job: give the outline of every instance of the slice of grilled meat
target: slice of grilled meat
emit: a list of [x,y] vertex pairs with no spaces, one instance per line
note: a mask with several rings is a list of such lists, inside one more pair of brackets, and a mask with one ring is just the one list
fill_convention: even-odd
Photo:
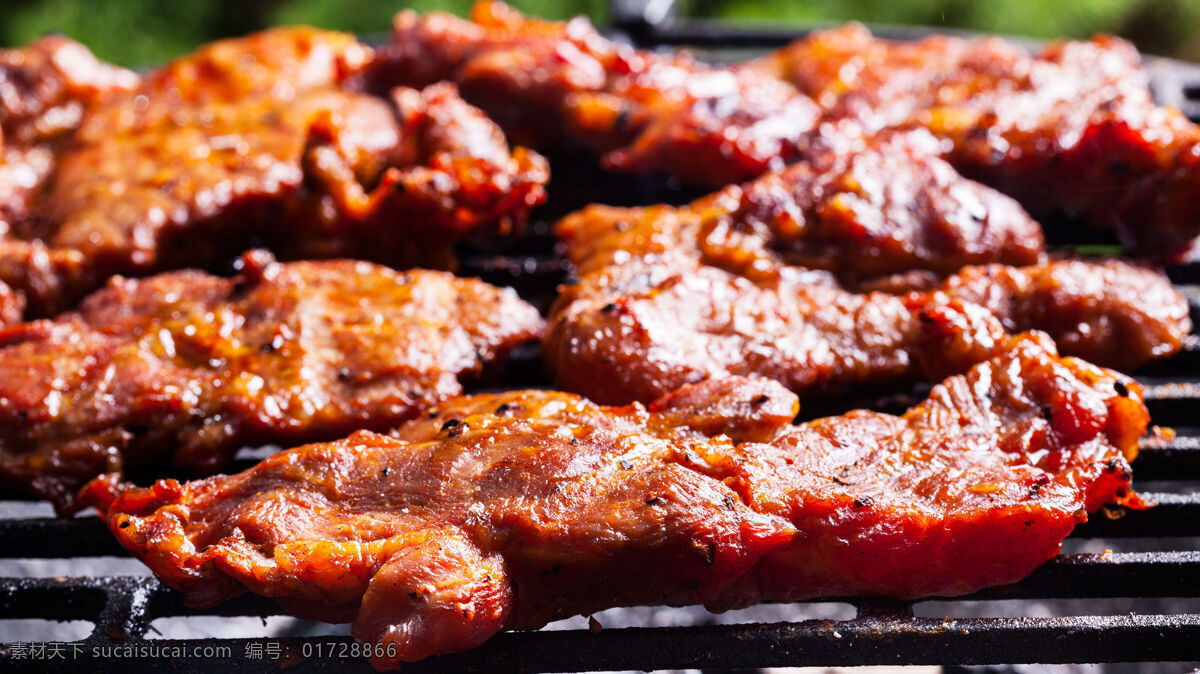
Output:
[[[0,49],[0,247],[17,226],[27,223],[33,212],[33,201],[55,169],[56,158],[80,123],[87,110],[137,86],[139,79],[135,73],[100,62],[82,45],[60,36],[47,36],[20,48]],[[0,326],[19,320],[24,310],[24,295],[7,286],[0,276]]]
[[403,273],[358,261],[276,263],[262,251],[246,254],[236,278],[222,278],[190,270],[139,279],[116,278],[85,300],[77,312],[0,329],[0,485],[53,500],[60,513],[70,512],[77,489],[101,472],[168,465],[192,474],[207,475],[225,466],[239,447],[329,440],[362,428],[387,430],[417,414],[425,405],[461,393],[461,380],[504,358],[513,346],[538,336],[542,323],[538,312],[510,291],[442,272],[418,270]]
[[255,244],[266,244],[285,258],[360,257],[397,266],[451,267],[450,244],[474,230],[512,225],[543,199],[548,172],[543,158],[519,148],[511,152],[497,126],[459,98],[451,84],[434,85],[420,92],[401,88],[380,97],[354,91],[371,52],[348,35],[291,27],[211,44],[146,76],[138,87],[90,108],[56,161],[56,169],[0,244],[0,278],[26,294],[31,316],[49,315],[68,307],[113,274],[144,275],[154,271],[225,264]]
[[601,154],[604,166],[625,171],[662,171],[692,182],[719,186],[748,179],[796,158],[798,142],[818,118],[819,107],[778,77],[751,69],[703,64],[684,53],[662,54],[633,48],[603,38],[584,17],[567,22],[550,22],[528,17],[495,0],[483,0],[474,6],[470,22],[439,11],[422,16],[408,10],[397,15],[391,42],[381,47],[366,77],[377,91],[397,85],[420,86],[443,80],[455,81],[467,100],[487,111],[514,140],[544,150],[577,143]]
[[861,26],[855,24],[812,34],[750,66],[782,77],[821,104],[826,120],[838,120],[840,134],[869,133],[892,126],[922,126],[946,140],[946,157],[964,173],[1015,196],[1038,218],[1056,211],[1079,215],[1094,225],[1114,230],[1127,245],[1146,251],[1179,256],[1200,232],[1200,205],[1194,197],[1200,187],[1200,129],[1175,110],[1157,107],[1152,100],[1148,75],[1134,46],[1115,37],[1099,36],[1090,41],[1054,42],[1035,52],[996,38],[971,39],[937,36],[913,42],[893,42],[875,38]]
[[0,127],[5,145],[35,145],[60,138],[77,128],[87,109],[119,93],[129,91],[138,85],[139,77],[131,71],[100,62],[82,45],[62,36],[46,36],[23,47],[0,49]]
[[709,380],[660,399],[650,406],[603,408],[571,394],[542,391],[507,392],[447,401],[390,437],[363,432],[339,441],[282,451],[243,473],[186,483],[164,480],[147,489],[120,485],[112,475],[91,483],[86,491],[122,544],[193,605],[208,606],[248,590],[276,599],[299,616],[354,623],[352,634],[377,647],[376,667],[477,646],[502,629],[534,629],[552,620],[615,606],[701,603],[718,611],[762,602],[866,594],[906,598],[955,595],[1019,580],[1055,554],[1068,532],[1102,504],[1126,497],[1131,473],[1127,461],[1149,419],[1136,382],[1056,353],[1047,339],[1027,335],[1006,342],[995,357],[936,386],[927,400],[899,417],[862,411],[793,427],[797,398],[769,380]]
[[817,273],[785,267],[773,275],[752,279],[713,266],[682,263],[676,259],[645,257],[596,270],[564,289],[552,308],[543,347],[544,359],[558,386],[602,402],[649,401],[684,384],[711,377],[755,375],[772,377],[800,394],[840,393],[852,386],[890,388],[958,371],[990,353],[1006,332],[1031,329],[1045,330],[1068,352],[1126,369],[1176,352],[1191,326],[1186,301],[1160,272],[1118,261],[1093,262],[1059,261],[1026,267],[995,265],[964,269],[933,290],[903,294],[854,292]]
[[874,138],[871,143],[825,150],[778,172],[769,172],[749,183],[729,187],[681,207],[618,208],[596,204],[565,218],[556,229],[567,246],[566,254],[583,275],[629,255],[685,251],[702,262],[752,277],[771,277],[784,264],[834,272],[843,283],[855,284],[885,276],[923,270],[944,276],[966,265],[996,262],[1025,265],[1043,260],[1042,230],[1013,199],[959,176],[948,164],[924,151],[937,140],[923,131]]
[[137,74],[101,63],[83,46],[64,37],[52,36],[39,39],[24,47],[0,50],[0,235],[7,234],[15,223],[29,218],[30,201],[53,170],[55,153],[79,124],[88,108],[138,85]]

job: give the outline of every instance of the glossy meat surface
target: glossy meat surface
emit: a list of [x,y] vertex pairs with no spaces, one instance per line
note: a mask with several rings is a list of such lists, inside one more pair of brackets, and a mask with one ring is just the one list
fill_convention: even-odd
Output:
[[82,45],[62,36],[46,36],[20,48],[0,49],[0,130],[5,144],[30,145],[59,138],[77,127],[87,109],[120,92],[128,91],[137,86],[139,77],[133,72],[100,62]]
[[[20,48],[0,49],[0,247],[16,226],[26,223],[35,211],[33,202],[55,169],[57,155],[67,143],[88,110],[137,86],[139,79],[133,72],[99,62],[85,47],[64,37],[47,36]],[[5,284],[0,275],[0,326],[19,320],[24,310],[24,295]]]
[[541,148],[576,142],[603,154],[603,164],[617,170],[665,172],[691,183],[718,186],[749,179],[802,158],[891,129],[926,128],[945,141],[940,151],[960,171],[1015,197],[1038,218],[1077,216],[1096,226],[1114,230],[1124,243],[1138,250],[1177,259],[1200,232],[1200,206],[1192,197],[1200,188],[1200,130],[1178,112],[1154,105],[1140,57],[1130,44],[1112,37],[1053,43],[1034,53],[998,38],[969,39],[935,36],[912,42],[881,41],[857,24],[815,33],[759,60],[715,67],[683,53],[641,52],[601,37],[587,21],[547,22],[522,15],[495,1],[478,2],[469,22],[439,12],[421,16],[409,11],[398,15],[391,40],[367,74],[377,89],[399,83],[415,86],[441,80],[457,81],[468,100],[484,108],[515,137]]
[[589,271],[577,284],[565,286],[552,309],[543,346],[544,359],[558,386],[606,403],[649,401],[684,384],[727,375],[768,376],[801,394],[839,393],[852,386],[891,387],[959,371],[989,354],[1007,331],[1035,329],[1046,331],[1068,352],[1127,369],[1176,352],[1191,327],[1187,302],[1160,272],[1117,261],[1094,262],[1058,261],[1025,267],[994,265],[964,269],[933,289],[902,294],[849,291],[824,274],[782,266],[770,274],[750,276],[685,259],[677,251],[645,256]]
[[347,35],[304,28],[284,28],[211,44],[146,76],[139,86],[90,109],[67,146],[56,157],[56,171],[0,246],[0,278],[26,294],[31,315],[48,315],[69,307],[112,274],[143,275],[161,270],[223,264],[258,242],[287,258],[362,257],[396,266],[452,267],[451,243],[474,231],[509,227],[543,199],[548,167],[539,156],[521,149],[511,152],[497,126],[458,97],[453,85],[441,84],[418,91],[400,88],[378,97],[354,91],[371,51]]
[[55,152],[80,122],[87,108],[137,85],[138,79],[134,73],[100,63],[84,46],[62,37],[44,37],[22,48],[0,49],[0,234],[6,234],[13,224],[28,217],[30,201],[53,170]]
[[773,276],[783,264],[832,271],[844,282],[853,283],[904,272],[925,271],[946,275],[966,265],[994,262],[1029,264],[1041,261],[1043,242],[1040,227],[1010,198],[961,177],[945,162],[922,152],[920,147],[936,141],[926,134],[914,133],[874,139],[870,144],[827,151],[743,185],[734,185],[682,207],[617,208],[595,204],[562,220],[556,230],[582,275],[630,255],[686,252],[704,263],[756,278]]
[[359,640],[396,647],[396,658],[376,658],[379,668],[480,644],[503,628],[529,629],[555,619],[621,605],[702,603],[715,610],[833,595],[871,594],[905,598],[966,593],[986,586],[1014,582],[1054,555],[1071,529],[1102,504],[1125,496],[1131,475],[1127,461],[1149,420],[1136,382],[1056,353],[1045,338],[1026,336],[1009,340],[993,358],[935,387],[928,400],[899,417],[861,411],[793,427],[797,399],[774,382],[760,379],[708,380],[644,406],[605,408],[564,392],[520,391],[449,400],[389,437],[368,433],[276,454],[243,473],[186,483],[164,480],[147,489],[119,485],[111,476],[92,482],[86,492],[123,545],[194,605],[210,605],[248,590],[277,599],[296,615],[353,623]]
[[1092,261],[1060,260],[1042,266],[1025,268],[996,265],[969,267],[947,278],[938,290],[960,301],[974,303],[988,309],[1010,333],[1039,330],[1052,334],[1060,352],[1129,372],[1150,360],[1175,354],[1192,327],[1187,300],[1155,269],[1114,259]]
[[780,78],[750,69],[702,64],[684,53],[666,54],[640,50],[605,39],[583,17],[567,22],[548,22],[523,15],[499,2],[484,0],[475,5],[469,22],[439,11],[422,16],[407,10],[396,17],[392,41],[382,47],[367,76],[377,90],[397,85],[420,86],[443,80],[456,82],[467,100],[487,111],[514,140],[542,149],[577,143],[602,154],[603,165],[620,171],[664,171],[695,183],[719,186],[749,179],[770,168],[778,168],[797,157],[797,143],[817,119],[819,107]]
[[244,256],[240,274],[231,280],[188,270],[136,280],[117,277],[73,312],[55,319],[19,324],[0,331],[0,486],[54,500],[61,513],[71,508],[77,488],[101,472],[168,465],[193,474],[209,474],[224,467],[240,447],[330,440],[362,428],[386,430],[416,415],[425,405],[461,393],[460,378],[471,378],[541,331],[541,316],[511,291],[440,272],[418,270],[402,273],[359,261],[277,263],[261,250]]
[[1079,215],[1092,224],[1114,230],[1126,244],[1142,250],[1176,255],[1186,250],[1200,230],[1200,206],[1194,196],[1200,187],[1200,130],[1177,111],[1158,107],[1151,100],[1148,75],[1135,48],[1120,39],[1102,35],[1089,41],[1054,42],[1034,53],[997,38],[969,39],[936,36],[913,42],[893,42],[875,38],[860,25],[852,24],[834,30],[819,31],[747,67],[783,77],[819,103],[826,119],[838,121],[840,133],[871,133],[893,126],[922,126],[947,141],[946,157],[965,173],[1018,198],[1038,218],[1056,211]]
[[13,290],[7,285],[0,283],[0,329],[7,324],[19,322],[24,310],[24,299],[21,294]]

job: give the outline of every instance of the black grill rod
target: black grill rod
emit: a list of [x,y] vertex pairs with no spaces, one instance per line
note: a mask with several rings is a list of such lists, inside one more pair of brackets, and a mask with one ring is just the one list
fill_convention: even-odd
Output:
[[149,610],[151,600],[160,587],[156,579],[147,577],[134,579],[119,585],[110,585],[104,588],[106,602],[95,622],[95,628],[89,640],[94,641],[114,640],[118,642],[141,639],[150,627],[151,617]]
[[[1134,662],[1183,662],[1200,660],[1200,616],[1166,615],[1028,618],[929,619],[900,616],[869,616],[844,622],[831,620],[673,628],[631,628],[498,634],[479,648],[404,665],[404,672],[545,672],[716,668],[749,669],[783,666],[846,666],[867,665]],[[353,643],[347,637],[173,640],[149,641],[160,647],[227,647],[230,655],[222,658],[144,659],[137,661],[138,671],[190,672],[203,671],[261,671],[287,663],[287,672],[369,671],[363,659],[303,657],[318,644]],[[113,671],[130,667],[131,659],[82,658],[55,663],[55,671]],[[279,643],[285,654],[280,662],[246,659],[250,644]],[[0,664],[12,671],[44,671],[45,662],[14,659],[0,647]]]
[[[685,46],[719,49],[732,49],[743,48],[764,49],[781,47],[816,30],[841,26],[846,22],[833,21],[794,23],[790,25],[765,22],[747,25],[732,25],[724,20],[704,19],[689,19],[661,23],[643,31],[638,42],[639,46],[650,47]],[[872,23],[869,27],[873,35],[885,39],[901,41],[914,41],[937,34],[967,38],[980,37],[980,33],[954,28]],[[1041,41],[1019,36],[1002,35],[1005,40],[1033,50],[1041,45]]]
[[630,36],[635,42],[640,43],[652,39],[663,27],[673,24],[675,16],[675,0],[610,0],[612,27]]

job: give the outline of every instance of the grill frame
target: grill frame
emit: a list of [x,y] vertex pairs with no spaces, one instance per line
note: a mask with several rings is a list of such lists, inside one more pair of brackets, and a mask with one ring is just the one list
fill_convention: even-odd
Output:
[[[1148,661],[1200,661],[1200,613],[1165,615],[1098,615],[1051,618],[916,618],[913,603],[855,597],[826,599],[855,606],[853,619],[763,623],[502,633],[473,651],[434,657],[404,668],[408,671],[516,671],[533,672],[666,669],[750,669],[775,666],[927,664],[958,665]],[[181,616],[284,616],[275,602],[251,594],[203,611],[184,607],[178,595],[149,576],[85,576],[51,578],[0,578],[0,616],[12,619],[87,620],[95,624],[90,636],[67,647],[79,647],[86,656],[47,660],[21,658],[13,643],[0,643],[0,663],[8,669],[87,671],[127,666],[134,661],[119,655],[91,657],[92,649],[152,646],[158,649],[228,647],[230,656],[214,658],[140,658],[137,665],[150,671],[260,671],[270,662],[297,672],[367,669],[366,660],[304,657],[313,644],[351,644],[349,637],[145,639],[154,619]],[[1200,336],[1192,335],[1179,355],[1150,367],[1138,377],[1147,385],[1147,402],[1156,423],[1179,426],[1179,436],[1146,440],[1134,470],[1137,479],[1183,482],[1192,493],[1143,493],[1156,507],[1143,511],[1112,510],[1077,528],[1072,537],[1101,539],[1200,537]],[[463,247],[463,273],[517,288],[523,296],[545,309],[566,272],[547,226],[558,216],[594,201],[631,204],[686,201],[699,194],[666,181],[602,174],[588,157],[558,157],[550,204],[523,238],[497,251]],[[1019,584],[986,590],[954,601],[1128,598],[1200,598],[1200,550],[1188,551],[1059,555]],[[641,47],[696,46],[718,58],[724,51],[779,47],[804,31],[773,27],[732,28],[715,22],[674,20],[672,0],[612,0],[613,29]],[[10,519],[0,513],[0,559],[64,559],[128,556],[96,517]],[[1200,121],[1200,66],[1148,57],[1156,99]],[[520,352],[498,377],[506,388],[548,385],[534,349]],[[1189,298],[1195,323],[1200,324],[1200,261],[1169,268],[1168,272]],[[885,27],[877,34],[902,40],[928,35],[928,28]],[[269,643],[282,647],[279,660],[246,658],[246,653]],[[904,406],[904,397],[887,402],[854,400],[875,407]]]

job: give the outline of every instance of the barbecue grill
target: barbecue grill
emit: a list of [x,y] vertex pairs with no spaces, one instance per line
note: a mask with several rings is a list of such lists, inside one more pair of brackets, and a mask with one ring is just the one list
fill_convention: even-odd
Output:
[[[1109,546],[1140,551],[1063,553],[1020,583],[942,602],[904,602],[864,598],[831,598],[834,618],[721,624],[703,612],[679,608],[675,625],[566,629],[500,634],[479,648],[406,666],[406,671],[517,670],[531,672],[668,669],[753,669],[779,666],[901,664],[977,665],[1007,663],[1200,662],[1200,407],[1200,336],[1192,335],[1179,355],[1139,372],[1154,423],[1175,428],[1177,436],[1146,439],[1134,468],[1143,498],[1156,506],[1144,511],[1104,510],[1067,540],[1067,550],[1095,550]],[[148,639],[156,619],[207,616],[264,617],[283,614],[275,602],[251,595],[203,611],[185,608],[178,595],[148,576],[92,575],[76,577],[0,578],[0,639],[11,641],[6,620],[87,621],[93,627],[85,639],[42,651],[40,659],[15,642],[0,646],[0,661],[6,669],[53,667],[65,671],[101,671],[134,663],[154,671],[260,670],[273,664],[297,672],[368,667],[364,659],[327,657],[354,644],[347,636],[246,638]],[[622,204],[683,202],[697,195],[667,180],[605,175],[594,168],[594,158],[567,156],[556,161],[550,202],[526,235],[497,250],[462,247],[463,273],[517,288],[526,298],[545,307],[565,273],[548,228],[557,216],[593,201]],[[715,58],[783,45],[799,32],[777,28],[737,28],[708,22],[672,20],[670,0],[614,0],[613,31],[644,47],[689,45]],[[96,517],[15,519],[12,513],[31,512],[31,505],[0,501],[0,564],[13,569],[12,560],[77,560],[82,568],[98,557],[129,558]],[[1200,66],[1149,58],[1157,98],[1200,121]],[[996,601],[1078,600],[1089,615],[1066,617],[939,617],[959,613],[978,616]],[[491,385],[519,387],[548,385],[533,348],[518,353]],[[1200,264],[1199,260],[1167,270],[1189,299],[1193,320],[1200,325]],[[1154,605],[1189,608],[1160,615],[1107,610],[1115,598],[1135,598]],[[913,400],[903,395],[838,403],[895,409]],[[877,29],[887,37],[910,38],[923,34],[918,28]],[[180,648],[214,657],[158,657]],[[1058,243],[1096,243],[1096,233]],[[235,470],[251,464],[254,455],[243,454]],[[812,409],[805,414],[834,413],[839,409]]]

